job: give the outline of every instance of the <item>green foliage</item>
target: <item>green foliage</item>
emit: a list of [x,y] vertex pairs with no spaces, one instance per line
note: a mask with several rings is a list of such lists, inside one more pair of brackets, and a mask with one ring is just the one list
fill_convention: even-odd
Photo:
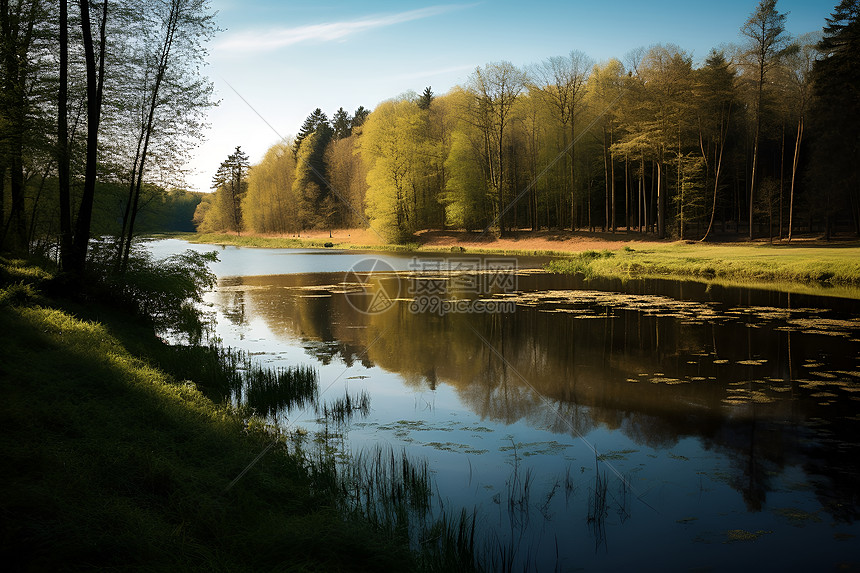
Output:
[[[296,160],[287,141],[273,146],[269,149],[261,162],[251,168],[248,174],[248,190],[242,201],[242,214],[245,228],[252,233],[274,233],[283,234],[295,232],[301,228],[296,206],[298,201],[293,189],[296,167]],[[206,232],[219,230],[201,225],[200,230]]]
[[407,99],[386,101],[380,104],[364,125],[360,145],[362,156],[368,167],[368,189],[366,198],[367,214],[373,228],[391,242],[401,242],[406,240],[418,229],[417,225],[419,220],[417,191],[419,187],[419,179],[424,175],[426,164],[423,160],[421,153],[425,140],[421,131],[420,110],[415,103]]
[[449,174],[443,199],[445,206],[447,224],[458,228],[471,229],[483,228],[486,224],[491,210],[487,185],[478,161],[475,157],[475,133],[456,132],[452,135],[451,148],[445,164]]
[[157,261],[141,246],[133,246],[125,273],[115,272],[115,244],[111,241],[100,241],[93,244],[89,261],[91,274],[95,279],[89,288],[101,291],[104,296],[134,310],[138,315],[150,318],[158,330],[184,335],[197,342],[203,335],[206,327],[206,317],[196,308],[202,301],[203,294],[215,286],[216,278],[209,268],[208,264],[217,261],[217,252],[203,253],[190,250]]
[[[0,498],[0,553],[13,569],[60,569],[82,563],[95,568],[252,571],[288,568],[294,571],[404,571],[475,570],[474,544],[464,545],[455,520],[428,523],[427,514],[432,493],[428,464],[385,449],[372,450],[354,459],[335,459],[328,447],[309,448],[302,431],[288,436],[252,413],[254,407],[217,405],[198,390],[220,380],[232,388],[245,383],[249,401],[284,400],[287,385],[295,396],[316,397],[317,372],[302,367],[271,371],[249,364],[247,355],[215,347],[167,346],[127,315],[97,303],[79,307],[76,312],[101,321],[81,319],[43,299],[43,306],[0,305],[0,366],[6,383],[0,385],[0,421],[7,430],[0,441],[0,473],[5,495]],[[1,260],[2,277],[43,275],[17,261]],[[3,280],[0,293],[35,293],[31,284],[11,284]],[[419,538],[429,541],[413,554],[409,543]],[[355,407],[368,408],[363,397]],[[452,561],[452,549],[461,550]],[[451,548],[441,555],[436,548]]]

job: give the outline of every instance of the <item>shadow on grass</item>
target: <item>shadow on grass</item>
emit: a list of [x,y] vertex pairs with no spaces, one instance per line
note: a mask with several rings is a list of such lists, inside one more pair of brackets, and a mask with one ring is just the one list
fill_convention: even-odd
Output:
[[393,540],[359,522],[343,519],[337,508],[336,495],[306,471],[300,460],[286,454],[286,445],[278,445],[226,495],[222,493],[227,485],[273,437],[209,401],[192,384],[176,383],[135,357],[101,324],[79,320],[54,308],[4,306],[0,310],[0,422],[3,426],[0,513],[3,517],[0,558],[15,569],[121,568],[231,570],[275,569],[345,571],[378,570],[411,570],[412,556],[402,542]]

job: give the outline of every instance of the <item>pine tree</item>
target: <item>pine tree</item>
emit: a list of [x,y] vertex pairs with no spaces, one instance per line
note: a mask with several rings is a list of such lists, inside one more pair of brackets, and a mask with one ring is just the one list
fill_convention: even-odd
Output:
[[434,95],[430,86],[427,86],[421,96],[419,96],[417,103],[418,107],[423,110],[428,110],[434,97]]
[[830,237],[835,215],[838,211],[851,210],[856,233],[860,234],[860,173],[857,168],[860,163],[860,0],[842,0],[828,19],[823,38],[817,47],[823,56],[813,66],[814,98],[810,112],[817,135],[814,149],[813,177],[818,188],[823,191],[822,207],[826,217],[825,236]]
[[319,128],[323,127],[331,129],[327,116],[320,108],[316,108],[306,119],[302,125],[299,132],[294,141],[293,152],[296,157],[302,142],[306,137],[312,133],[316,132]]
[[359,106],[354,113],[351,123],[351,129],[353,130],[363,125],[363,124],[371,112],[367,109],[362,106]]
[[334,139],[339,140],[351,136],[352,127],[351,123],[352,119],[346,111],[341,106],[333,116],[331,123],[333,130]]
[[241,205],[247,186],[246,177],[249,167],[249,158],[238,145],[234,152],[225,159],[220,165],[212,181],[212,188],[216,190],[216,194],[220,194],[222,201],[218,202],[228,211],[220,214],[221,220],[227,222],[228,230],[233,231],[240,235],[242,226],[242,216]]

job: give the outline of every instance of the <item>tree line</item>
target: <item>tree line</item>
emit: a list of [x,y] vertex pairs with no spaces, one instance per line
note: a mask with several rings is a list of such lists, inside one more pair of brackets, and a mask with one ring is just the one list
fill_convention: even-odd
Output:
[[[208,0],[110,0],[94,1],[0,0],[0,191],[0,249],[20,253],[36,251],[58,257],[63,270],[80,273],[85,268],[90,240],[95,234],[109,232],[116,236],[116,269],[122,270],[127,261],[132,239],[143,223],[139,215],[148,209],[167,220],[196,207],[199,196],[182,191],[183,166],[201,135],[207,109],[212,105],[212,84],[203,74],[207,43],[217,30]],[[169,225],[183,227],[178,220]]]
[[779,12],[776,0],[760,0],[741,29],[744,44],[714,50],[696,67],[690,54],[671,43],[632,51],[622,58],[596,64],[579,50],[523,68],[502,61],[477,68],[465,84],[442,95],[409,92],[351,116],[339,108],[330,121],[319,108],[308,117],[296,138],[273,145],[258,165],[246,166],[238,183],[212,182],[216,192],[201,204],[194,218],[199,230],[289,234],[307,229],[370,225],[388,240],[404,240],[420,229],[450,227],[505,233],[514,229],[586,229],[614,232],[620,229],[683,239],[703,239],[718,231],[789,240],[795,231],[821,232],[828,238],[838,229],[860,233],[860,189],[857,176],[858,152],[858,0],[841,0],[822,30],[791,39],[785,31],[786,14]]

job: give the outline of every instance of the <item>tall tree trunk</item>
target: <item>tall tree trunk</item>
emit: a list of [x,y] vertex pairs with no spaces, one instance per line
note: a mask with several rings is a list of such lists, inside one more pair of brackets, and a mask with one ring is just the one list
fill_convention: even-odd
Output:
[[68,0],[60,0],[59,42],[60,54],[59,84],[58,95],[58,147],[57,151],[60,221],[60,268],[67,271],[71,261],[72,243],[73,239],[72,232],[71,198],[70,191],[70,166],[68,128]]
[[645,192],[645,166],[644,151],[643,151],[640,158],[640,168],[641,166],[640,174],[639,189],[640,193],[639,212],[639,232],[644,234],[647,221],[647,208]]
[[[128,220],[128,229],[124,238],[125,248],[123,256],[121,270],[125,272],[127,265],[134,232],[134,226],[139,207],[139,202],[144,172],[144,168],[154,123],[156,109],[158,104],[159,90],[167,69],[174,38],[180,20],[182,4],[177,0],[172,0],[165,33],[165,37],[159,57],[159,61],[145,125],[142,149],[139,141],[139,162],[135,163],[137,180],[134,186],[133,201],[130,195],[131,208]],[[135,170],[133,169],[131,178],[135,178]],[[125,219],[122,230],[125,231]]]
[[658,238],[663,239],[666,237],[666,230],[665,226],[666,214],[666,202],[664,186],[665,186],[664,178],[662,175],[662,166],[659,160],[656,162],[657,170],[657,232]]
[[764,71],[764,67],[761,66],[756,113],[756,120],[753,153],[753,160],[750,184],[749,201],[749,239],[751,242],[754,238],[754,230],[753,226],[754,220],[754,197],[757,169],[757,162],[758,156],[761,125],[761,110],[763,94]]
[[34,1],[29,4],[29,12],[25,14],[23,3],[10,4],[4,0],[0,5],[0,56],[4,74],[2,103],[5,107],[4,133],[0,133],[2,144],[0,154],[5,155],[3,168],[8,169],[10,192],[9,218],[0,235],[0,244],[10,238],[8,245],[13,252],[27,252],[26,185],[24,177],[24,138],[27,130],[26,126],[28,102],[29,55],[39,3]]
[[793,218],[794,198],[796,175],[798,165],[799,151],[801,145],[804,126],[803,116],[801,115],[798,122],[797,135],[792,168],[792,174],[790,190],[789,212],[788,233],[788,242],[790,242],[792,238],[793,224]]
[[98,132],[101,115],[101,109],[104,81],[104,70],[106,43],[106,26],[108,10],[108,0],[104,0],[100,30],[100,42],[98,60],[96,58],[92,37],[89,6],[88,0],[79,0],[81,16],[81,24],[85,55],[87,80],[87,136],[85,178],[81,202],[76,223],[72,251],[70,270],[74,272],[80,272],[84,270],[90,236],[90,229],[97,173],[98,143]]
[[725,146],[731,114],[731,110],[732,106],[730,101],[727,114],[725,125],[722,127],[720,141],[718,158],[716,164],[713,201],[712,206],[711,215],[708,227],[700,242],[705,241],[709,235],[713,227],[715,216],[717,202],[717,198],[723,153]]
[[629,171],[629,156],[625,154],[625,216],[625,223],[626,231],[629,233],[631,225],[630,212],[629,206],[630,200]]
[[616,184],[614,166],[615,166],[614,155],[611,149],[611,146],[613,142],[613,134],[614,136],[612,125],[610,125],[610,149],[609,153],[611,185],[610,187],[611,191],[610,212],[610,219],[611,231],[614,235],[616,231]]
[[604,209],[605,213],[603,228],[603,232],[607,231],[609,227],[610,191],[610,181],[609,158],[609,151],[606,127],[604,124],[603,129],[603,135],[604,151],[603,149],[604,160],[605,192]]
[[783,121],[782,125],[780,163],[780,173],[779,196],[779,215],[778,220],[779,228],[778,237],[780,241],[783,239],[783,230],[784,226],[783,221],[783,214],[784,208],[783,203],[784,187],[785,140],[785,124]]
[[570,162],[570,180],[571,184],[570,189],[571,213],[571,231],[576,231],[575,184],[575,146],[576,141],[575,134],[575,127],[574,118],[571,116],[571,135]]

